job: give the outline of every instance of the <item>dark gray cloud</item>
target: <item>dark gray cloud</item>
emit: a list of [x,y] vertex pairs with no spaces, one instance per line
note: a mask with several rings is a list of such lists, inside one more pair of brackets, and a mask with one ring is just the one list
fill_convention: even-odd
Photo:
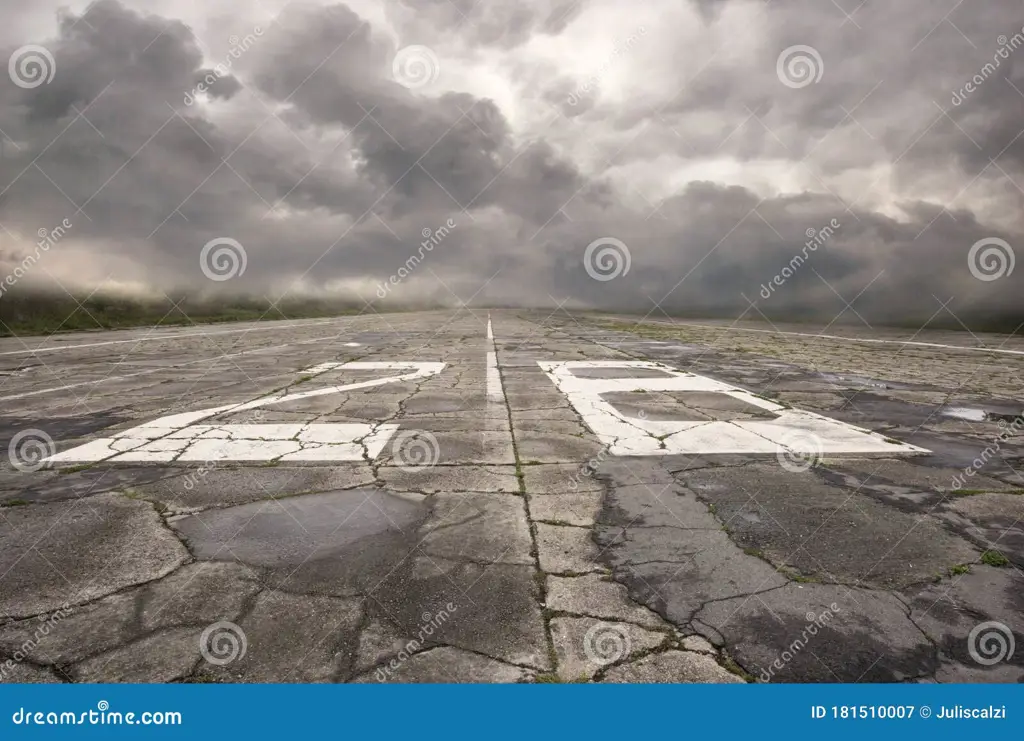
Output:
[[[25,280],[26,287],[52,279],[87,291],[104,281],[154,290],[327,293],[376,301],[474,302],[544,306],[557,304],[630,310],[758,315],[912,323],[955,315],[967,323],[1024,321],[1024,267],[995,281],[979,280],[970,269],[968,253],[980,239],[999,239],[1024,258],[1024,19],[1007,6],[940,8],[928,0],[893,5],[736,0],[651,4],[663,23],[610,2],[472,2],[289,4],[272,18],[254,8],[208,13],[163,2],[159,14],[111,0],[51,18],[47,36],[4,37],[3,60],[28,43],[42,45],[57,65],[52,81],[32,87],[0,77],[0,267],[6,272],[33,250],[37,232],[69,219],[74,225]],[[229,238],[244,246],[246,273],[221,283],[204,277],[199,253],[210,240]],[[587,246],[601,238],[619,239],[628,249],[630,270],[608,281],[584,261]],[[818,83],[784,85],[776,65],[784,49],[812,46],[809,65],[824,67]],[[36,11],[15,6],[2,12],[24,16],[12,29],[45,28]],[[396,61],[412,53],[424,79],[411,79]],[[809,250],[807,231],[829,227],[829,237]],[[421,244],[451,219],[455,225],[426,250]],[[381,300],[377,286],[407,268]],[[572,105],[567,98],[589,80],[588,93]]]

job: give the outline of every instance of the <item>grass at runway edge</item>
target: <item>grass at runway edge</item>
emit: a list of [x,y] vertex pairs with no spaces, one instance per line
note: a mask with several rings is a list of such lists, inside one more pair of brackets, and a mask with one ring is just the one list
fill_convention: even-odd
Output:
[[38,294],[0,297],[0,336],[43,335],[65,332],[153,326],[184,326],[225,322],[314,318],[356,314],[361,311],[355,306],[317,299],[286,299],[273,306],[267,299],[239,297],[213,300],[186,298],[139,299],[99,295],[78,297]]

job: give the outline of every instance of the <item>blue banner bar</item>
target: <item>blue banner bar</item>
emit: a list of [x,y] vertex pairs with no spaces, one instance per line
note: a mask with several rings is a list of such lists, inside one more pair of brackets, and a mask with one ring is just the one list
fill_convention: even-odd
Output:
[[719,737],[771,737],[844,739],[891,738],[966,739],[992,733],[1019,739],[1024,731],[1024,690],[1018,685],[534,685],[474,686],[234,685],[177,685],[127,685],[7,686],[0,688],[0,738],[130,738],[151,736],[165,738],[283,738],[310,731],[344,738],[352,735],[425,739],[517,738],[623,734],[623,738],[690,738],[703,733]]

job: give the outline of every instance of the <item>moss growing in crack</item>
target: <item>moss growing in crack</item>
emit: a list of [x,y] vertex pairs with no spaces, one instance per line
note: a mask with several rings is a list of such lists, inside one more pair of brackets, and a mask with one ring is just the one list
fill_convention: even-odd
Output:
[[75,473],[91,469],[94,464],[82,464],[78,465],[72,466],[57,469],[59,474],[63,475]]
[[948,569],[948,575],[952,577],[964,575],[970,573],[971,568],[969,564],[958,564],[953,566]]
[[803,574],[789,567],[782,566],[777,568],[778,572],[789,580],[799,583],[822,583],[821,580],[815,577]]
[[741,678],[748,683],[752,683],[756,681],[754,677],[748,673],[723,650],[719,662],[721,666],[731,673]]
[[553,684],[562,683],[561,678],[557,674],[551,673],[545,673],[539,674],[535,677],[535,683],[544,684]]
[[31,503],[26,500],[17,498],[0,502],[0,508],[5,508],[25,506]]
[[1004,567],[1009,565],[1009,560],[1001,553],[997,551],[986,551],[981,558],[981,562],[984,564],[995,567]]

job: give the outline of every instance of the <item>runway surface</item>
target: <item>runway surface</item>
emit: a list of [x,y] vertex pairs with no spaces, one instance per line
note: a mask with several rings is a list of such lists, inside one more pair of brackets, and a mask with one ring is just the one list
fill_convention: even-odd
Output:
[[461,310],[0,339],[0,599],[0,677],[5,681],[489,682],[1024,681],[1024,340],[948,332],[821,328],[503,310]]

